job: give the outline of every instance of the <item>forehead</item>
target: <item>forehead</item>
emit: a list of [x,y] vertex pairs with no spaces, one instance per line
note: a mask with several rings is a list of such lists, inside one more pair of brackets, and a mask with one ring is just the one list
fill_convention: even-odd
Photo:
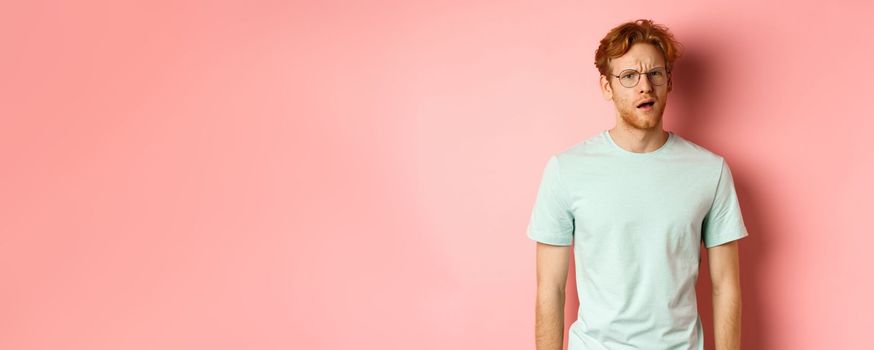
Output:
[[637,69],[638,70],[661,66],[665,66],[663,53],[655,45],[648,43],[636,43],[631,46],[628,52],[621,56],[611,60],[611,66],[618,70],[633,69]]

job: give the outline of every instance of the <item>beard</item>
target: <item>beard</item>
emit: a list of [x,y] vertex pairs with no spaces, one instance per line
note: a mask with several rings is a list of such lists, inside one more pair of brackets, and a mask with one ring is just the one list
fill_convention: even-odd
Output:
[[642,111],[633,106],[624,108],[619,108],[619,116],[628,126],[634,129],[645,130],[651,130],[657,127],[661,122],[664,106],[659,104],[653,106],[653,109],[649,111]]

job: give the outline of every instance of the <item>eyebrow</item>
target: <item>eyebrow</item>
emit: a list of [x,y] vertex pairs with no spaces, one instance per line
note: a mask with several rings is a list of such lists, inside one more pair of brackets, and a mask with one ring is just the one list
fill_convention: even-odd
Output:
[[[658,68],[667,68],[664,66],[655,66],[646,72],[651,71]],[[637,71],[636,69],[632,68],[627,68],[620,71],[621,72],[628,70],[632,70]],[[639,70],[638,72],[640,72]]]

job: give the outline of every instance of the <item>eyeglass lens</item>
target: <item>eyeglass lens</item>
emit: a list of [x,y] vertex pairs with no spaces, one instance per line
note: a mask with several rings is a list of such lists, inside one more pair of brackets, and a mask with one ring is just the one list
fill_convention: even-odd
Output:
[[[637,85],[639,81],[641,73],[634,70],[626,70],[619,74],[620,83],[626,87],[633,87]],[[649,81],[654,85],[661,85],[665,83],[666,79],[666,70],[663,68],[659,68],[650,71],[646,73],[649,77]]]

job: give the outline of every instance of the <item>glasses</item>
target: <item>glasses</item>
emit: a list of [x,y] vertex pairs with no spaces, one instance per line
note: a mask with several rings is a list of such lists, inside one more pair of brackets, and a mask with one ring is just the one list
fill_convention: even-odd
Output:
[[[627,88],[635,87],[638,83],[642,73],[632,69],[628,69],[623,71],[618,75],[609,74],[619,79],[621,85]],[[669,71],[663,67],[659,67],[648,71],[650,72],[645,73],[648,77],[650,82],[654,85],[659,86],[665,84]]]

